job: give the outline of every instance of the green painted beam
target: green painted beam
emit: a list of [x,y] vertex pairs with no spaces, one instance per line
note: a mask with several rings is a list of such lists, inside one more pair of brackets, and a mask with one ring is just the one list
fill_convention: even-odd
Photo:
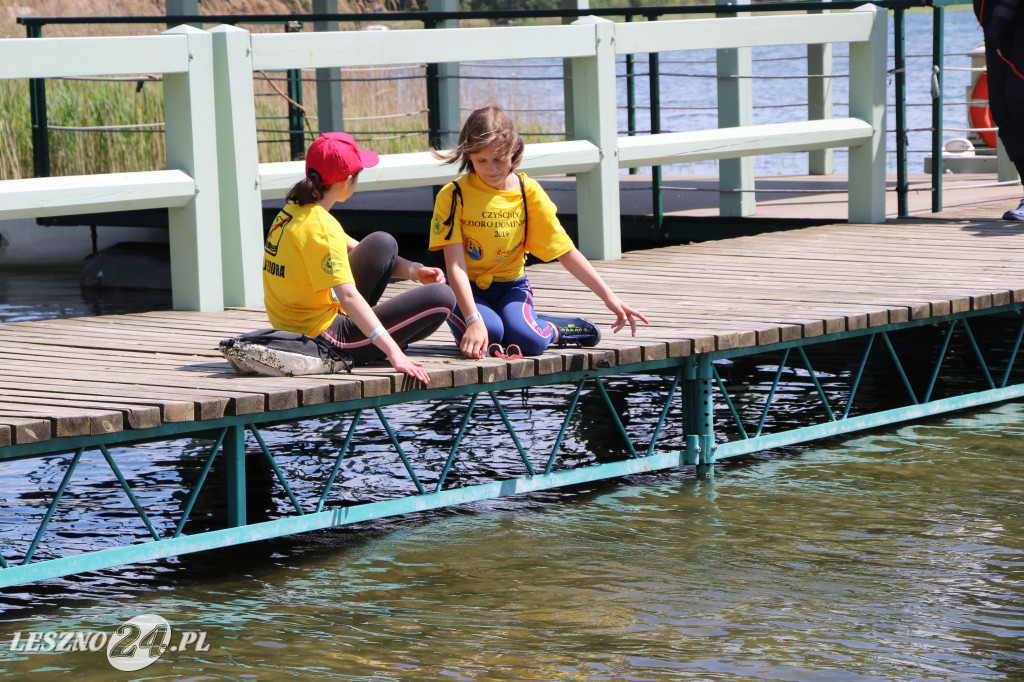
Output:
[[394,516],[612,478],[676,467],[682,464],[680,452],[671,452],[657,455],[515,479],[499,481],[326,511],[215,531],[81,554],[74,556],[0,569],[0,588],[129,564],[329,528]]

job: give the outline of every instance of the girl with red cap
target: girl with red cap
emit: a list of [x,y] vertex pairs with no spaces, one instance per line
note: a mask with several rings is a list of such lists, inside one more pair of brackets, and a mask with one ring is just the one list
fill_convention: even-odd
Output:
[[[277,375],[324,373],[384,358],[397,370],[428,384],[429,378],[421,363],[408,358],[403,348],[428,336],[446,320],[455,302],[442,270],[400,258],[396,242],[389,233],[376,232],[359,241],[349,237],[329,211],[337,202],[344,202],[355,192],[360,170],[377,165],[379,158],[374,152],[362,149],[346,132],[325,133],[311,144],[306,154],[306,176],[289,190],[286,204],[272,224],[265,243],[263,273],[266,312],[274,329],[251,333],[221,343],[221,350],[238,371]],[[390,279],[408,279],[424,285],[379,302]]]

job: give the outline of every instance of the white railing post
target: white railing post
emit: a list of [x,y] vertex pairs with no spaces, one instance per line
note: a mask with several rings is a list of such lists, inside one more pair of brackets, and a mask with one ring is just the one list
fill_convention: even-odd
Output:
[[168,169],[181,170],[195,179],[195,196],[186,206],[169,208],[169,236],[171,260],[172,302],[174,308],[180,310],[218,311],[223,309],[219,194],[215,129],[210,123],[215,119],[214,103],[212,37],[209,33],[190,26],[177,26],[164,34],[184,34],[188,40],[189,66],[187,73],[167,73],[164,78],[164,107]]
[[850,43],[849,116],[869,123],[875,130],[870,142],[849,148],[849,199],[848,218],[849,222],[878,223],[885,221],[885,199],[886,177],[885,157],[886,141],[887,13],[872,4],[856,8],[851,12],[870,12],[874,14],[868,41]]
[[[752,67],[752,51],[750,47],[717,49],[718,127],[723,128],[748,126],[753,124]],[[756,214],[754,159],[751,155],[737,158],[719,160],[719,210],[721,216],[750,216]],[[749,17],[750,12],[718,12],[716,17]],[[749,4],[751,0],[737,0],[732,6]],[[725,0],[717,0],[717,5],[725,4]]]
[[598,167],[576,175],[578,234],[578,245],[583,254],[592,259],[617,259],[621,257],[621,230],[618,171],[617,127],[614,33],[615,23],[601,18],[589,16],[575,21],[573,25],[594,24],[597,57],[574,58],[572,66],[573,80],[574,129],[576,139],[589,141],[599,148],[601,157]]
[[262,209],[254,98],[251,40],[249,31],[227,25],[222,25],[210,30],[213,40],[217,150],[220,196],[220,220],[224,305],[256,307],[263,305],[263,295],[261,271],[263,235]]

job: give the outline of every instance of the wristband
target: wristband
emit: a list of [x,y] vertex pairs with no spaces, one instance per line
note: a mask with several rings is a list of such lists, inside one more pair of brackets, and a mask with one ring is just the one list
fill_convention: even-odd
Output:
[[379,326],[369,333],[368,339],[371,344],[375,342],[377,338],[378,338],[386,333],[384,326]]
[[423,267],[423,264],[418,262],[411,262],[408,268],[408,279],[410,280],[417,281],[417,276],[413,273],[418,269]]
[[474,313],[465,318],[465,323],[467,327],[474,322],[482,319],[482,315],[478,312],[474,312]]

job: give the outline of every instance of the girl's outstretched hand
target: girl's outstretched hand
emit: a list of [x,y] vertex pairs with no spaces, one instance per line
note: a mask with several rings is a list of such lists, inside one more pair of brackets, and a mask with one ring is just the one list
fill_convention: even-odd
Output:
[[421,284],[442,283],[446,283],[446,278],[444,272],[441,268],[426,266],[420,266],[416,272],[417,279]]
[[388,356],[388,360],[394,369],[422,382],[424,384],[429,384],[430,379],[428,373],[422,367],[422,363],[411,359],[403,351],[399,350],[391,356]]
[[619,332],[628,323],[631,329],[631,335],[636,336],[636,318],[649,325],[648,319],[642,314],[616,298],[606,302],[607,307],[616,315],[616,320],[612,327],[613,334]]
[[489,339],[487,329],[482,320],[477,320],[469,325],[460,343],[460,349],[464,356],[471,359],[480,359],[486,356]]

